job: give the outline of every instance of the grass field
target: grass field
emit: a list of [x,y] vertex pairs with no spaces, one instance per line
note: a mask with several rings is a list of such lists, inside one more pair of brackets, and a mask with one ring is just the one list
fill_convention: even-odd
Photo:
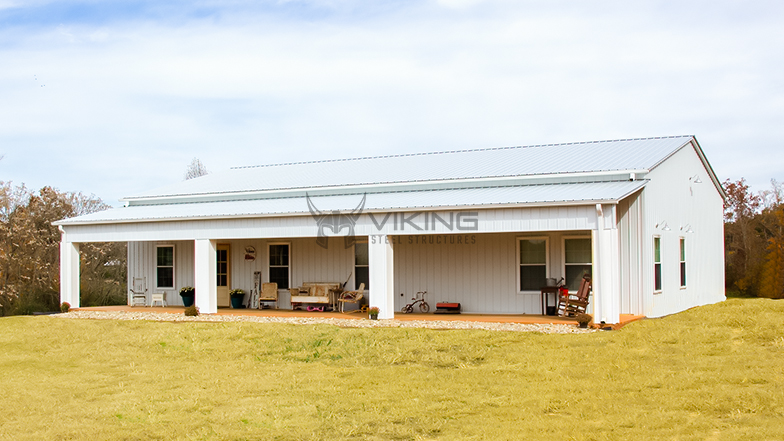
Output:
[[235,323],[173,323],[69,320],[50,317],[0,318],[0,439],[494,439],[572,439],[576,440],[651,439],[763,440],[784,438],[784,302],[760,299],[733,299],[662,319],[638,321],[618,331],[576,335],[550,335],[478,331],[438,331],[419,329],[344,329],[328,326],[306,326]]

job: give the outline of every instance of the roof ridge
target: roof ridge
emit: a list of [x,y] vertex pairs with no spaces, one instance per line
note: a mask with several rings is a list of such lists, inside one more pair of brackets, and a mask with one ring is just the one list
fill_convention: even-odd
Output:
[[277,167],[297,165],[329,163],[355,161],[377,159],[434,155],[472,152],[505,150],[529,148],[534,148],[588,144],[593,144],[615,142],[635,141],[661,139],[689,138],[693,138],[693,135],[673,135],[669,136],[664,136],[633,138],[626,138],[610,140],[583,141],[577,142],[539,144],[524,146],[517,146],[495,147],[455,150],[449,150],[433,152],[407,153],[403,154],[370,156],[349,158],[291,162],[259,165],[231,167],[230,170],[256,168]]

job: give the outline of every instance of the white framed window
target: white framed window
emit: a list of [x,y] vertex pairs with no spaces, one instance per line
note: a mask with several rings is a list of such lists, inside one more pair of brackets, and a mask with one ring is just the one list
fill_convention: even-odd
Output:
[[518,292],[538,292],[542,287],[546,285],[546,279],[549,274],[549,237],[517,237],[517,255],[518,263],[517,280]]
[[289,289],[290,285],[290,261],[291,257],[290,252],[290,243],[286,242],[268,243],[269,271],[269,282],[273,283],[277,283],[278,289]]
[[158,245],[156,248],[156,288],[161,289],[173,289],[175,285],[174,274],[174,245]]
[[653,241],[654,260],[653,258],[654,266],[654,292],[659,294],[662,290],[662,275],[661,252],[661,237],[657,236],[654,236]]
[[686,287],[686,259],[685,238],[681,236],[680,241],[680,285],[682,288]]
[[364,289],[369,290],[369,266],[368,245],[368,241],[357,241],[354,246],[355,254],[354,274],[355,282],[355,289],[359,289],[360,284],[364,283]]
[[564,275],[566,287],[571,291],[577,291],[584,276],[592,277],[592,240],[590,236],[577,236],[573,237],[564,237],[563,241],[564,261]]

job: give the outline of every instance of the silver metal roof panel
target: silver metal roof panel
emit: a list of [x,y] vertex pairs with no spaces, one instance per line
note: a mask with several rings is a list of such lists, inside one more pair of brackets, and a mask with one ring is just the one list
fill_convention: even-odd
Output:
[[125,199],[129,200],[177,195],[207,195],[289,189],[308,189],[393,183],[445,181],[502,177],[584,173],[629,170],[650,170],[692,140],[692,136],[617,140],[483,149],[294,163],[236,168],[167,186]]
[[[647,181],[627,181],[601,182],[456,189],[408,191],[368,194],[364,212],[449,209],[457,207],[489,208],[495,206],[508,206],[558,204],[583,204],[605,202],[616,202],[641,189]],[[305,197],[288,198],[135,206],[118,208],[55,222],[59,225],[216,218],[300,215],[310,213]],[[356,208],[362,199],[362,194],[344,194],[346,195],[313,196],[311,202],[322,212],[349,211]]]

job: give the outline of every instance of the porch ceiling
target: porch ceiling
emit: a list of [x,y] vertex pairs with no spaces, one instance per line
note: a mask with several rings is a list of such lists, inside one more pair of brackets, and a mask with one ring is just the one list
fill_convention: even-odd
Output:
[[[498,187],[408,191],[368,194],[363,212],[443,210],[473,208],[479,209],[492,207],[538,205],[568,205],[602,203],[615,203],[640,189],[646,184],[646,180],[632,181],[595,182]],[[138,206],[122,207],[56,222],[55,225],[104,224],[149,221],[245,217],[262,217],[310,214],[305,197],[285,198]],[[328,213],[335,211],[347,212],[356,208],[362,200],[361,194],[314,196],[310,200],[321,212]]]

